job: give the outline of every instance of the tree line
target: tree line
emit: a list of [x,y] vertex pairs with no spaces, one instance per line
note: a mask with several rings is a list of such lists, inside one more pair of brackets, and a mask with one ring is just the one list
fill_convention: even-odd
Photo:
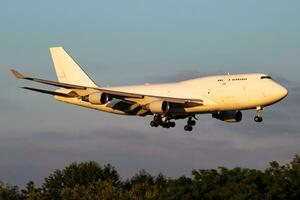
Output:
[[275,161],[270,162],[269,167],[264,170],[251,169],[238,167],[231,169],[220,167],[217,169],[203,169],[193,170],[190,177],[185,176],[181,176],[177,178],[168,178],[162,174],[154,176],[143,170],[139,172],[129,179],[123,181],[114,167],[109,164],[103,166],[93,161],[80,163],[73,163],[61,170],[55,170],[49,175],[39,187],[35,185],[33,181],[29,181],[24,189],[19,189],[18,186],[13,186],[2,183],[0,185],[0,199],[19,200],[107,200],[111,199],[140,200],[152,200],[156,199],[177,200],[188,200],[192,199],[211,200],[241,200],[245,199],[258,200],[300,200],[300,159],[299,155],[295,155],[289,163],[282,165]]

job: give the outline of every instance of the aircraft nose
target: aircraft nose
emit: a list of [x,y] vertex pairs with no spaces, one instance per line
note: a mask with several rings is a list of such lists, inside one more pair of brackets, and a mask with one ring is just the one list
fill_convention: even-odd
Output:
[[285,98],[288,94],[288,90],[284,87],[280,85],[279,86],[277,90],[278,95],[280,99],[281,99]]

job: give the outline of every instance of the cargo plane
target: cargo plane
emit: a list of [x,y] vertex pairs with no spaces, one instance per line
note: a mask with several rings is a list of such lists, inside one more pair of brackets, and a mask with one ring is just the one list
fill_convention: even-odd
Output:
[[169,83],[113,87],[103,87],[95,83],[71,57],[66,52],[62,47],[52,47],[50,50],[58,81],[53,81],[37,78],[28,77],[13,69],[11,70],[13,75],[19,79],[24,79],[40,83],[58,87],[55,91],[29,87],[22,87],[25,89],[47,94],[53,95],[55,100],[106,112],[123,115],[143,116],[152,115],[154,119],[149,123],[153,127],[161,127],[166,128],[175,127],[175,120],[182,119],[187,119],[187,123],[184,127],[184,131],[191,131],[196,123],[196,115],[201,114],[211,114],[213,118],[231,123],[242,121],[242,110],[256,109],[256,113],[254,118],[255,122],[262,122],[262,112],[265,107],[273,104],[283,99],[288,93],[287,89],[272,80],[271,76],[262,73],[208,76],[184,81]]

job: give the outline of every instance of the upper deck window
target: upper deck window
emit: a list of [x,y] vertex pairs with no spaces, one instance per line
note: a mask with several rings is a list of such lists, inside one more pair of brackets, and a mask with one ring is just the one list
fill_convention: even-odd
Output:
[[272,79],[271,76],[261,76],[261,79]]

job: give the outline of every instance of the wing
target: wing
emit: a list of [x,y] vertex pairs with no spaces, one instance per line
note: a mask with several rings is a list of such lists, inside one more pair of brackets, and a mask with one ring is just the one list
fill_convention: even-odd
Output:
[[[182,104],[186,106],[194,106],[203,105],[203,100],[199,99],[194,99],[176,98],[170,97],[156,96],[144,94],[129,93],[127,92],[118,91],[106,89],[99,87],[89,87],[77,85],[66,83],[52,81],[43,79],[28,77],[25,76],[13,68],[11,71],[14,76],[19,79],[23,79],[32,81],[53,86],[55,86],[72,90],[87,90],[91,89],[94,91],[99,91],[108,95],[112,98],[123,100],[125,100],[129,102],[137,102],[141,105],[141,100],[148,99],[147,103],[148,102],[150,102],[154,100],[162,100],[171,103],[178,104]],[[38,92],[45,93],[53,95],[71,97],[80,96],[79,94],[74,91],[74,93],[68,94],[61,93],[44,90],[35,88],[24,87],[24,89],[26,89]]]
[[69,97],[73,98],[74,97],[78,97],[78,93],[77,95],[76,93],[71,91],[67,93],[60,92],[56,91],[52,91],[35,88],[27,87],[21,87],[21,88],[29,90],[38,92],[47,94],[52,95],[65,97]]
[[60,87],[68,89],[74,89],[85,90],[89,88],[92,89],[98,90],[111,95],[114,97],[119,97],[117,96],[124,97],[141,98],[142,98],[145,96],[136,94],[110,90],[98,88],[94,88],[83,86],[76,85],[72,84],[65,83],[52,81],[43,79],[28,77],[25,76],[16,70],[14,69],[10,70],[15,77],[15,78],[28,80],[44,84]]

